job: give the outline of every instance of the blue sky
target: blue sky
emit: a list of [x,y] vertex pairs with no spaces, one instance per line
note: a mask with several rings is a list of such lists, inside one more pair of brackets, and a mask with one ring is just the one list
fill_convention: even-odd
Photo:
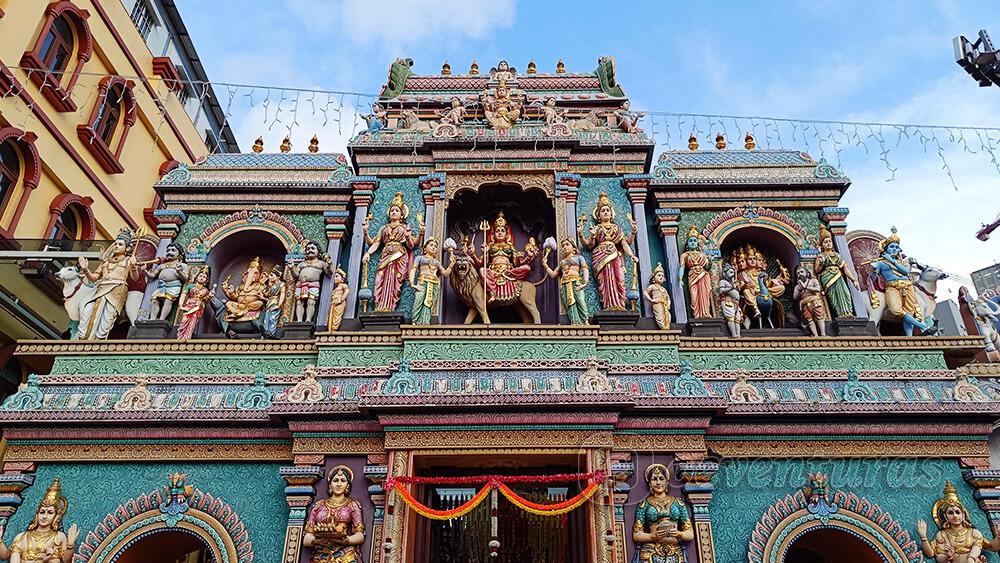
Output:
[[[542,2],[435,0],[368,1],[358,0],[252,0],[230,1],[176,0],[212,81],[378,93],[390,62],[397,56],[413,58],[416,73],[437,73],[446,58],[455,72],[465,72],[474,58],[485,71],[503,57],[522,72],[533,58],[541,71],[551,71],[561,57],[569,71],[593,71],[600,55],[613,55],[617,62],[617,76],[636,109],[780,117],[1000,127],[1000,88],[980,88],[953,62],[952,36],[974,36],[981,27],[992,31],[1000,43],[1000,16],[984,4],[950,1],[665,2]],[[935,147],[926,153],[917,139],[889,139],[891,165],[897,169],[893,181],[874,144],[841,153],[843,169],[854,181],[843,203],[851,208],[849,226],[887,232],[892,224],[899,227],[905,251],[923,261],[962,275],[1000,259],[1000,242],[975,240],[974,230],[1000,213],[1000,174],[986,154],[969,154],[939,133],[958,191],[943,172]],[[281,92],[254,91],[255,108],[246,107],[248,91],[219,90],[220,99],[235,93],[231,122],[244,150],[262,133],[272,151],[287,130],[293,93],[287,93],[278,124],[272,118]],[[328,100],[302,98],[291,136],[299,151],[317,131],[324,149],[340,148],[356,123],[349,106],[340,125],[311,108]],[[271,96],[270,116],[265,122],[259,102]],[[807,149],[800,137],[795,143],[785,135],[785,148]],[[352,107],[357,101],[349,96],[343,102]],[[820,157],[812,137],[811,154]],[[710,124],[700,124],[707,137]]]

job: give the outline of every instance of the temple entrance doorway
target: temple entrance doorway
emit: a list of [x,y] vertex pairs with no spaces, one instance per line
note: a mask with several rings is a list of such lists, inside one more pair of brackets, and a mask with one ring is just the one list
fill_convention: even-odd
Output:
[[[460,250],[463,237],[470,236],[478,261],[482,259],[485,233],[479,228],[485,220],[492,227],[501,211],[512,236],[514,249],[522,253],[531,238],[538,247],[538,256],[530,265],[530,270],[524,281],[536,283],[544,279],[550,283],[542,283],[536,287],[536,303],[543,324],[557,324],[559,317],[559,297],[556,283],[545,278],[545,272],[541,264],[542,246],[546,237],[556,237],[555,211],[552,202],[544,192],[536,189],[524,190],[519,185],[496,184],[479,187],[478,191],[464,190],[457,193],[450,202],[446,210],[446,236],[458,242]],[[449,279],[444,292],[442,310],[442,319],[445,324],[463,324],[469,309],[462,300]],[[489,309],[491,323],[523,323],[521,316],[513,306],[496,306]],[[550,255],[549,264],[553,266],[557,258]],[[478,324],[483,321],[477,317],[473,322]]]
[[[497,538],[499,545],[496,557],[490,557],[491,511],[489,498],[465,516],[450,520],[440,521],[417,517],[414,522],[413,559],[416,563],[589,563],[589,531],[592,527],[590,510],[582,507],[560,516],[538,516],[527,512],[509,502],[502,494],[497,501]],[[431,456],[416,458],[417,476],[451,477],[485,475],[551,475],[579,472],[576,456],[518,456],[490,455],[466,459],[453,456]],[[422,502],[432,508],[442,510],[454,509],[472,498],[482,484],[463,485],[422,485],[413,489]],[[555,483],[535,485],[511,485],[517,493],[533,502],[550,504],[562,501],[579,493],[586,483]]]
[[174,530],[156,532],[137,541],[118,554],[112,559],[112,563],[217,563],[209,548],[199,537],[191,533]]
[[839,563],[843,562],[860,563],[883,563],[883,558],[871,547],[862,540],[844,531],[830,528],[823,528],[808,532],[793,542],[783,559],[784,563]]

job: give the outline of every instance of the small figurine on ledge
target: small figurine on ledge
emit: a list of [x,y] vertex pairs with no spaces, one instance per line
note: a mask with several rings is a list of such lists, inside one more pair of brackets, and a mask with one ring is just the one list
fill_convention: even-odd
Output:
[[62,519],[68,508],[68,501],[61,493],[61,487],[58,477],[49,487],[39,505],[33,518],[26,531],[16,535],[9,549],[0,542],[0,558],[7,559],[12,563],[69,563],[73,560],[76,541],[79,535],[76,524],[71,525],[66,534],[60,530]]
[[231,285],[231,276],[227,276],[223,282],[221,288],[226,299],[214,298],[212,304],[215,315],[221,327],[228,337],[235,338],[239,332],[260,332],[259,316],[266,303],[264,278],[261,274],[261,265],[259,257],[255,257],[247,265],[238,288]]
[[177,340],[187,340],[192,338],[203,315],[207,303],[211,300],[211,296],[215,293],[216,285],[209,290],[207,286],[210,276],[210,271],[208,265],[194,271],[193,283],[189,284],[178,300],[177,335]]
[[555,240],[549,236],[543,244],[544,252],[542,264],[550,278],[559,277],[560,291],[560,298],[571,325],[589,325],[589,312],[585,297],[584,290],[589,283],[589,271],[586,261],[579,252],[575,242],[569,237],[564,238],[560,244],[562,256],[555,269],[549,267],[547,261],[548,255],[555,250]]
[[720,299],[720,306],[723,318],[728,326],[731,336],[735,338],[740,338],[744,316],[740,306],[740,294],[737,287],[735,279],[736,273],[733,265],[729,262],[725,262],[722,267],[722,274],[718,286],[718,291]]
[[313,241],[306,241],[303,251],[305,257],[303,261],[294,265],[289,263],[291,274],[295,280],[295,304],[294,321],[314,323],[321,284],[324,275],[332,275],[333,271],[332,261],[329,255],[320,256],[319,245]]
[[822,291],[819,280],[811,276],[804,266],[800,265],[795,268],[796,283],[793,293],[793,297],[798,303],[802,317],[802,322],[813,336],[826,336],[825,323],[827,313]]
[[689,229],[685,246],[685,251],[679,258],[678,282],[683,283],[686,272],[692,317],[698,319],[711,317],[711,277],[709,273],[711,266],[711,259],[702,251],[703,239],[697,226],[692,225]]
[[346,306],[346,302],[350,289],[346,282],[347,274],[339,266],[334,272],[332,279],[331,304],[328,319],[328,330],[333,331],[338,330],[343,319]]
[[365,530],[360,503],[349,496],[354,475],[351,469],[343,465],[332,467],[328,475],[328,498],[317,501],[309,512],[304,529],[303,546],[313,548],[313,552],[309,559],[310,563],[361,563],[360,547],[364,542],[364,534]]
[[166,247],[164,256],[155,260],[152,264],[147,264],[145,273],[148,279],[156,281],[156,289],[151,298],[150,311],[150,320],[167,320],[172,312],[174,303],[180,296],[183,285],[189,279],[189,267],[185,260],[184,253],[180,246],[175,243],[171,243]]
[[283,279],[284,268],[280,265],[275,265],[267,276],[265,293],[267,300],[260,318],[261,332],[267,338],[277,338],[278,328],[280,324],[286,297],[286,285]]
[[[925,324],[923,315],[910,274],[910,263],[902,254],[899,236],[893,226],[891,236],[880,241],[881,256],[872,264],[873,269],[869,291],[873,309],[879,309],[883,306],[892,317],[901,320],[906,336],[912,336],[915,328],[920,330],[923,335],[930,336],[937,332],[936,326]],[[885,299],[884,305],[880,301],[876,292],[882,292]]]
[[124,308],[128,296],[127,279],[137,279],[138,274],[134,252],[133,233],[126,229],[122,229],[109,248],[102,253],[97,270],[92,272],[89,268],[89,260],[83,256],[78,259],[81,274],[91,282],[96,282],[96,289],[90,300],[83,304],[78,332],[78,339],[103,340],[107,338]]
[[652,310],[655,322],[660,330],[670,329],[671,319],[670,307],[671,303],[669,293],[664,286],[666,280],[665,273],[662,263],[658,263],[651,276],[649,282],[644,291],[644,295]]
[[[444,268],[438,258],[438,242],[433,236],[425,240],[421,249],[421,254],[415,259],[414,264],[409,273],[409,284],[416,292],[412,310],[412,324],[426,325],[430,323],[437,300],[442,276],[450,276],[453,267]],[[454,245],[446,243],[446,248],[453,263]]]

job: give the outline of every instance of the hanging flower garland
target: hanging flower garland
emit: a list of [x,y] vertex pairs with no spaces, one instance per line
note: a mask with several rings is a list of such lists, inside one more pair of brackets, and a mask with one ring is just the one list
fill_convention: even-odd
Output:
[[481,488],[470,500],[458,507],[448,510],[441,510],[433,509],[421,503],[410,494],[402,484],[397,481],[395,484],[394,490],[399,493],[404,502],[420,515],[433,520],[449,520],[463,516],[477,507],[486,497],[490,492],[492,488],[489,484]]
[[583,504],[595,494],[600,485],[595,482],[591,482],[583,491],[571,498],[556,504],[546,505],[535,503],[519,495],[511,489],[506,484],[499,484],[498,490],[514,505],[532,514],[543,516],[555,516],[565,514],[574,510]]

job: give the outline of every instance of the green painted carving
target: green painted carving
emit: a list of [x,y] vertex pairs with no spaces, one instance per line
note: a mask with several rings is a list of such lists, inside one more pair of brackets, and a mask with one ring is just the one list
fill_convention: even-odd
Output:
[[852,366],[860,370],[940,370],[947,369],[943,354],[939,352],[878,351],[838,352],[812,351],[783,352],[755,351],[751,353],[744,352],[680,353],[681,359],[689,361],[694,369],[702,370],[728,371],[741,369],[750,370],[814,370],[843,369],[847,366]]
[[[750,536],[757,522],[770,505],[789,494],[793,494],[807,482],[809,473],[818,471],[828,474],[831,491],[853,492],[890,513],[900,523],[914,526],[917,519],[930,520],[930,511],[934,500],[940,498],[945,481],[950,480],[955,486],[976,527],[990,537],[988,521],[974,499],[972,489],[963,479],[957,461],[941,459],[900,459],[774,460],[763,459],[747,460],[725,460],[713,480],[715,488],[710,510],[716,549],[716,561],[746,561]],[[916,537],[914,527],[910,535]],[[992,554],[989,561],[997,561]]]
[[673,393],[675,396],[688,397],[706,397],[710,395],[704,382],[694,375],[690,363],[683,361],[681,365],[679,377],[674,381],[673,388]]
[[624,97],[625,95],[620,85],[616,82],[615,71],[615,61],[613,57],[609,56],[601,56],[598,61],[599,65],[595,72],[600,81],[602,91],[610,96],[619,97]]
[[[686,235],[691,225],[696,225],[700,230],[704,229],[705,225],[725,210],[697,211],[684,210],[679,221],[677,241],[679,251],[683,253],[686,240]],[[820,222],[816,212],[818,208],[810,209],[788,209],[770,206],[765,206],[782,212],[804,228],[807,234],[814,234],[818,232]],[[745,205],[746,201],[738,202],[734,201],[732,207],[738,207]]]
[[[388,222],[387,212],[389,204],[397,192],[402,192],[409,211],[407,222],[411,227],[414,233],[418,232],[417,213],[421,213],[426,221],[425,209],[422,194],[416,178],[392,178],[380,180],[379,188],[374,192],[374,199],[370,208],[369,213],[373,216],[370,226],[370,233],[374,238],[380,228]],[[408,284],[404,282],[400,299],[395,310],[402,312],[408,318],[411,314],[414,295],[414,291]],[[369,287],[373,289],[376,275],[376,266],[381,255],[382,247],[372,257],[369,268]]]
[[611,364],[624,365],[654,364],[659,365],[678,365],[679,359],[677,346],[643,346],[621,347],[609,347],[599,346],[598,352],[599,357],[606,358]]
[[537,341],[526,342],[522,341],[451,341],[429,340],[427,341],[409,341],[405,343],[404,356],[411,360],[488,360],[555,359],[583,359],[597,354],[593,342]]
[[400,95],[404,90],[406,79],[414,73],[411,69],[413,64],[413,60],[409,58],[398,58],[390,65],[387,82],[379,97],[383,99],[394,98]]
[[[627,216],[631,211],[631,206],[626,192],[622,186],[620,177],[606,177],[602,178],[584,177],[578,192],[578,199],[576,209],[578,219],[582,214],[587,216],[586,230],[594,224],[592,213],[601,192],[606,192],[615,208],[615,222],[628,237],[633,232]],[[589,311],[593,314],[601,310],[600,301],[596,281],[592,280],[585,291]],[[630,290],[631,286],[634,264],[630,259],[624,257],[626,272],[625,279],[626,289]],[[588,264],[592,264],[591,252],[581,246],[580,250]],[[641,290],[644,285],[643,280],[637,280],[637,287]],[[636,241],[632,246],[635,251]]]
[[128,375],[137,373],[191,375],[213,374],[228,375],[261,372],[268,374],[298,374],[303,366],[312,362],[312,356],[307,355],[297,356],[241,356],[233,355],[211,356],[192,356],[84,356],[68,357],[60,356],[55,359],[52,374],[59,375],[98,375],[107,374]]
[[[322,213],[306,214],[283,213],[283,215],[295,224],[300,230],[305,238],[322,242],[326,240],[326,226]],[[190,213],[187,220],[181,227],[177,239],[186,248],[192,238],[199,237],[208,226],[227,215],[222,213]],[[266,210],[267,206],[265,202],[260,202],[261,208]]]
[[331,367],[354,366],[360,367],[375,366],[386,366],[390,363],[399,359],[402,352],[402,347],[377,347],[355,348],[332,347],[319,349],[317,367]]
[[101,463],[43,464],[38,467],[35,485],[25,490],[23,507],[10,519],[9,535],[26,529],[38,504],[54,478],[60,478],[63,493],[69,500],[69,509],[65,517],[65,526],[75,523],[84,531],[95,528],[105,516],[130,499],[164,486],[170,472],[188,473],[188,483],[229,503],[245,523],[256,554],[255,561],[270,563],[280,561],[287,523],[288,508],[284,493],[285,483],[279,475],[280,463],[186,463]]

